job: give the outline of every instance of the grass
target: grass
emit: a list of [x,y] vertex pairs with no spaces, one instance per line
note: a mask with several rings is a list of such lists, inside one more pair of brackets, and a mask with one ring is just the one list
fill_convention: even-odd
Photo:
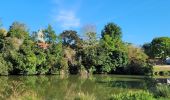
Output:
[[76,100],[96,100],[96,97],[94,95],[86,94],[81,92],[73,99]]
[[168,85],[162,84],[157,85],[155,88],[154,87],[151,91],[154,95],[156,98],[163,98],[161,97],[165,98],[169,98],[170,100],[170,86]]
[[156,71],[170,71],[170,65],[157,65],[153,67],[153,70]]
[[170,76],[170,65],[157,65],[153,67],[153,75],[160,76]]
[[134,91],[136,92],[132,91],[125,92],[118,94],[113,95],[107,100],[156,100],[153,95],[153,94],[147,91],[143,91],[141,90],[139,91]]

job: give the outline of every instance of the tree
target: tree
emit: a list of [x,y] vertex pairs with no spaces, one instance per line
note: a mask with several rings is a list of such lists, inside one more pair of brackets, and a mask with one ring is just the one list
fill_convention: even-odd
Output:
[[116,50],[116,49],[112,51],[109,50],[105,48],[105,46],[101,41],[100,44],[98,48],[97,49],[97,68],[95,69],[99,70],[96,72],[103,73],[109,73],[109,72],[117,70],[120,67],[126,67],[126,66],[128,63],[128,59],[126,50],[122,51],[123,50]]
[[19,22],[16,22],[12,23],[12,24],[9,29],[9,31],[7,35],[9,37],[15,37],[21,39],[28,38],[29,37],[28,30],[25,24]]
[[152,52],[154,57],[156,58],[157,57],[163,59],[164,59],[168,56],[170,56],[170,38],[168,37],[160,37],[158,38],[154,38],[151,43],[152,47]]
[[44,30],[46,37],[48,43],[55,43],[57,38],[57,37],[54,30],[53,29],[51,25],[48,25],[47,29]]
[[67,30],[63,32],[62,32],[60,36],[62,37],[62,44],[67,47],[68,46],[69,46],[73,49],[75,49],[79,44],[80,46],[80,38],[78,36],[76,31],[71,30]]
[[0,28],[0,38],[6,37],[7,33],[7,30],[3,28]]
[[125,72],[128,74],[140,74],[142,75],[150,73],[152,69],[151,65],[150,67],[147,61],[148,60],[148,56],[145,54],[143,49],[139,47],[136,47],[132,45],[127,45],[128,55],[129,63],[127,67],[125,68]]
[[59,43],[51,44],[47,51],[46,52],[47,55],[46,60],[46,68],[47,66],[49,70],[48,71],[49,74],[54,74],[61,69],[61,67],[64,67],[62,66],[61,66],[61,62],[63,54],[62,44],[60,41]]
[[121,31],[120,27],[113,23],[108,23],[104,28],[102,31],[102,39],[100,41],[100,47],[98,49],[98,62],[97,60],[98,64],[98,68],[97,69],[102,71],[103,72],[110,72],[112,70],[116,70],[117,67],[122,67],[126,66],[128,61],[127,54],[125,48],[125,46],[121,39],[122,32]]
[[81,60],[81,65],[84,66],[88,73],[93,73],[95,70],[96,63],[97,51],[98,42],[96,37],[96,33],[92,32],[87,32],[89,33],[85,33],[86,38],[84,38],[83,42],[82,47],[79,51],[77,55],[78,55],[79,60]]
[[117,25],[113,23],[108,23],[104,28],[102,31],[102,35],[101,33],[102,37],[103,40],[105,36],[105,35],[109,35],[112,39],[121,39],[122,35],[121,28]]
[[8,72],[10,68],[7,63],[4,59],[1,53],[0,55],[0,75],[8,75],[9,73]]
[[165,58],[170,56],[170,38],[168,37],[157,37],[159,38],[154,38],[151,43],[145,44],[143,46],[144,49],[146,54],[151,58],[156,59],[154,58],[158,58],[163,60],[167,59]]
[[141,47],[143,48],[145,53],[151,58],[153,58],[153,56],[151,48],[151,43],[146,43]]
[[4,47],[5,43],[4,45],[4,40],[7,34],[7,30],[2,28],[0,28],[0,50]]
[[21,69],[20,73],[26,74],[30,75],[28,74],[37,74],[36,65],[37,67],[37,58],[33,50],[35,48],[34,43],[33,41],[29,39],[29,40],[28,39],[24,40],[24,41],[20,48],[18,52],[19,55],[17,55],[21,57],[21,61],[23,62],[23,65],[19,65],[18,67],[20,71]]

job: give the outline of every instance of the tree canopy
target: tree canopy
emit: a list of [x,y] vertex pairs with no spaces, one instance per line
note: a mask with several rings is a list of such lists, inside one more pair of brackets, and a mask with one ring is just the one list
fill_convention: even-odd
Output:
[[[19,22],[15,22],[10,26],[9,30],[3,29],[5,28],[0,27],[0,75],[23,74],[21,75],[57,74],[78,74],[84,75],[82,74],[105,73],[113,73],[117,72],[121,73],[125,71],[129,72],[129,70],[132,70],[132,67],[141,69],[140,73],[144,74],[144,69],[148,68],[146,62],[147,57],[144,52],[140,48],[131,46],[127,46],[127,45],[122,39],[122,32],[120,27],[114,23],[108,23],[103,29],[101,33],[101,38],[97,38],[97,34],[94,30],[94,26],[89,26],[84,32],[84,37],[79,37],[80,34],[74,30],[64,30],[61,34],[57,35],[52,26],[48,25],[46,28],[42,29],[41,33],[45,41],[37,41],[37,37],[39,32],[35,31],[30,33],[25,24]],[[154,49],[153,54],[155,56],[165,57],[165,54],[169,56],[169,38],[162,38],[160,39],[154,39],[151,44],[144,46],[146,52],[146,48],[149,49],[153,44],[152,49],[157,48],[162,49],[160,50]],[[42,48],[41,46],[46,46],[46,48]],[[159,56],[161,55],[163,50],[163,55]],[[150,55],[150,51],[147,51],[148,52]],[[122,69],[121,71],[118,69]]]

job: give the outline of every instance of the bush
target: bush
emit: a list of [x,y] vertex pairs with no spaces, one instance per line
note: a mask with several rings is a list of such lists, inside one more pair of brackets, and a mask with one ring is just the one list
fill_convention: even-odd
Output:
[[0,75],[8,75],[8,70],[9,68],[7,63],[4,59],[0,53]]
[[129,91],[131,92],[126,92],[118,94],[113,95],[108,99],[111,100],[155,100],[153,97],[153,95],[146,91],[137,91],[139,92],[135,91],[137,92],[133,91]]
[[152,66],[150,64],[149,65],[147,61],[148,57],[141,48],[133,46],[134,45],[127,45],[128,51],[129,65],[125,68],[125,72],[127,72],[129,74],[133,74],[144,75],[152,73]]
[[154,95],[156,98],[162,97],[166,98],[170,98],[170,86],[169,85],[161,84],[162,85],[157,85],[156,87],[151,89],[151,93],[152,91]]

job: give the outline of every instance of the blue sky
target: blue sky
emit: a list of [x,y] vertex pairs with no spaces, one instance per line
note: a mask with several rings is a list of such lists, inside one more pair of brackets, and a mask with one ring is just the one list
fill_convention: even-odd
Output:
[[9,28],[12,22],[17,21],[24,22],[29,27],[30,31],[37,31],[38,29],[45,28],[49,23],[53,26],[57,33],[61,33],[64,29],[74,29],[80,31],[78,35],[82,35],[80,30],[82,26],[89,24],[95,25],[97,29],[97,32],[100,36],[100,33],[104,26],[109,22],[113,22],[117,24],[122,28],[123,34],[123,41],[130,42],[139,45],[144,43],[149,42],[155,37],[164,36],[170,36],[170,0],[1,0],[0,5],[0,19],[2,20],[4,28]]

